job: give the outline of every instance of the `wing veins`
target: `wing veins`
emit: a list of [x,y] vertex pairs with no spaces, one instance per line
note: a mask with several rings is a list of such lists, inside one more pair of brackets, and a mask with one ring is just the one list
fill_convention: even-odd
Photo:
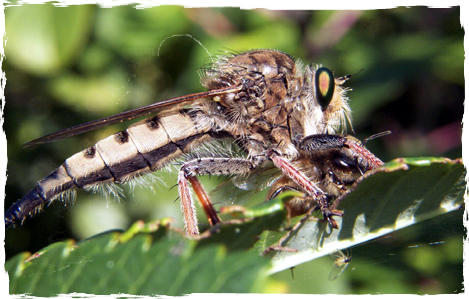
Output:
[[23,145],[24,147],[28,147],[51,142],[70,137],[110,125],[134,119],[140,117],[155,113],[162,108],[211,96],[219,95],[231,92],[239,91],[242,87],[239,85],[234,85],[228,87],[177,97],[154,103],[141,107],[89,122],[81,124],[46,135],[28,142]]

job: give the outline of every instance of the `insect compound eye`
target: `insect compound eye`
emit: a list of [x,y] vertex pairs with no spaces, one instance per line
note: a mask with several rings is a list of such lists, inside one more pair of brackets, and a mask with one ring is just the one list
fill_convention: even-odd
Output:
[[350,161],[349,159],[337,157],[333,159],[332,162],[336,167],[343,169],[350,169],[355,167],[356,166],[353,161]]
[[336,167],[336,168],[341,169],[344,171],[352,171],[357,169],[358,167],[356,159],[351,154],[346,151],[342,151],[344,152],[339,152],[336,156],[331,159],[332,164]]
[[355,161],[352,157],[344,156],[340,155],[340,156],[335,157],[331,160],[332,166],[331,170],[336,177],[341,182],[345,184],[350,184],[356,181],[363,172],[359,168]]
[[331,101],[335,90],[335,80],[333,75],[331,71],[325,67],[321,67],[316,71],[314,81],[315,79],[316,98],[321,107],[323,111],[327,108]]

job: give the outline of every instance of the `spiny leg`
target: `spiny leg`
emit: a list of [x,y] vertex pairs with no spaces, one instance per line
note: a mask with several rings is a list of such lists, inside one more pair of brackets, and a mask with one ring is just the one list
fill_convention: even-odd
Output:
[[307,151],[312,152],[331,149],[336,148],[340,148],[346,145],[347,139],[346,137],[340,135],[320,134],[311,135],[304,138],[299,142],[298,147],[303,150]]
[[185,171],[180,170],[178,177],[178,189],[181,202],[181,208],[183,215],[185,230],[187,234],[192,235],[198,235],[199,233],[197,222],[197,218],[194,203],[192,198],[190,194],[189,185],[190,184],[184,172]]
[[370,170],[378,168],[385,164],[384,163],[383,161],[382,161],[373,154],[368,150],[361,145],[363,144],[352,141],[346,140],[345,145],[349,147],[355,153],[356,157],[356,159],[362,159],[366,161],[368,166],[368,170]]
[[219,218],[215,209],[214,209],[212,204],[206,192],[203,187],[200,183],[197,177],[193,176],[189,176],[188,179],[190,183],[206,214],[210,225],[212,226],[222,221]]
[[331,211],[329,208],[329,202],[327,196],[327,194],[318,187],[307,177],[294,166],[288,160],[283,157],[278,155],[272,151],[269,153],[269,157],[277,168],[278,168],[289,177],[303,190],[316,201],[323,215],[324,219],[328,221],[333,228],[338,228],[338,224],[331,216],[344,216],[340,211]]
[[189,183],[193,188],[195,193],[205,212],[209,222],[212,226],[221,221],[208,196],[196,176],[201,175],[221,175],[242,174],[247,173],[260,164],[244,158],[215,158],[209,157],[195,159],[184,163],[179,173],[178,178],[179,193],[181,201],[181,207],[185,225],[185,229],[188,234],[195,235],[199,234],[197,218],[193,200],[189,190]]

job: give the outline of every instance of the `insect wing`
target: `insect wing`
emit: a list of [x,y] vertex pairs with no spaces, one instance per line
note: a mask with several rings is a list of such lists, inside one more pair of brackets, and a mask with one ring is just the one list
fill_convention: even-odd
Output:
[[271,167],[267,167],[253,170],[249,175],[238,175],[216,186],[210,193],[211,198],[216,202],[225,205],[237,204],[242,205],[246,203],[256,193],[265,189],[266,188],[271,186],[273,182],[281,176],[280,172],[277,168]]
[[236,85],[228,87],[192,94],[173,98],[158,102],[145,106],[130,110],[111,116],[92,121],[68,128],[39,138],[28,142],[23,145],[28,147],[40,144],[47,143],[70,137],[107,126],[126,121],[158,112],[162,108],[193,101],[199,99],[237,91],[240,87]]
[[345,254],[341,251],[336,251],[330,255],[334,260],[333,267],[328,277],[329,281],[334,281],[332,280],[338,279],[336,278],[342,274],[342,273],[346,268],[350,262],[351,261],[351,257]]
[[276,179],[277,180],[281,175],[281,172],[277,168],[273,167],[268,167],[264,168],[259,168],[254,170],[247,176],[235,176],[231,181],[237,188],[245,190],[252,190],[261,191],[268,187],[270,187]]

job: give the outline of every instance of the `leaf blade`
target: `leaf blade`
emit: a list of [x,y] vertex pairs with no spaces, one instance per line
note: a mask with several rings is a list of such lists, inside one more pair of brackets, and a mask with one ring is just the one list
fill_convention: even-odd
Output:
[[420,158],[398,159],[391,161],[376,173],[372,175],[366,175],[346,197],[340,201],[338,208],[344,211],[344,216],[336,219],[340,226],[339,230],[331,230],[321,221],[307,221],[284,246],[297,249],[298,253],[282,252],[276,253],[272,260],[273,266],[268,272],[272,274],[341,249],[356,245],[419,222],[460,208],[462,204],[465,185],[464,177],[465,171],[461,160],[451,160],[443,158]]

